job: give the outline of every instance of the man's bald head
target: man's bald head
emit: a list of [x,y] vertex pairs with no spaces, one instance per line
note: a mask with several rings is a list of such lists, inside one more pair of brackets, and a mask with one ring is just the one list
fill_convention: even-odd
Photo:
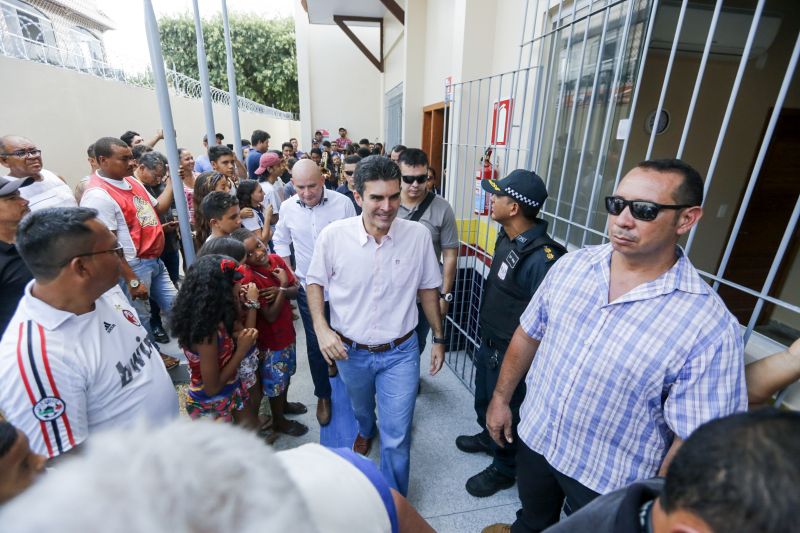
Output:
[[316,206],[321,200],[324,193],[324,180],[320,168],[311,160],[305,159],[297,162],[292,169],[292,182],[297,193],[298,198],[307,206],[312,207]]
[[314,179],[323,180],[321,170],[319,166],[309,159],[303,159],[296,163],[292,170],[292,174],[293,178],[310,179]]
[[20,143],[24,142],[31,143],[30,139],[17,135],[7,135],[0,137],[0,151],[4,153],[8,151],[9,147],[14,145]]

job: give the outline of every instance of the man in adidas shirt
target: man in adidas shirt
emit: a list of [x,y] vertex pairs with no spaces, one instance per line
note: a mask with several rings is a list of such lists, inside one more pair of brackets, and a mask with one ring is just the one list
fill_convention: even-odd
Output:
[[122,264],[122,248],[116,237],[98,218],[96,210],[83,208],[52,208],[33,213],[22,221],[17,232],[17,249],[34,276],[0,342],[0,409],[9,421],[26,434],[34,451],[53,459],[76,448],[92,433],[108,428],[132,424],[141,419],[157,426],[176,417],[178,412],[177,396],[156,348],[150,342],[137,314],[117,284]]

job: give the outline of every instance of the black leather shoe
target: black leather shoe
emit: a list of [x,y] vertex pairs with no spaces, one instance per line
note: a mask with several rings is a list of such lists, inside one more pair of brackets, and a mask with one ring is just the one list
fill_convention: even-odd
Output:
[[161,344],[167,344],[170,342],[170,338],[161,325],[152,328],[152,333],[155,341]]
[[467,453],[476,453],[481,452],[490,454],[490,440],[491,438],[485,430],[475,435],[462,435],[457,437],[456,442],[457,449]]
[[483,471],[468,479],[466,485],[466,489],[469,494],[476,497],[486,497],[491,496],[501,490],[507,489],[511,487],[515,484],[515,478],[500,473],[492,464]]

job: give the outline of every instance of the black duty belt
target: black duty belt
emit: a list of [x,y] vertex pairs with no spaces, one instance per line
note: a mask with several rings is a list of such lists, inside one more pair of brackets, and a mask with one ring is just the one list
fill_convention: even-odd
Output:
[[371,353],[380,353],[385,352],[401,344],[410,338],[415,332],[415,330],[411,330],[406,334],[399,338],[387,343],[382,344],[370,345],[361,344],[354,341],[337,332],[345,344],[355,349],[368,351]]
[[509,344],[508,342],[495,340],[490,338],[484,338],[483,341],[488,347],[492,349],[501,350],[504,352],[507,348]]

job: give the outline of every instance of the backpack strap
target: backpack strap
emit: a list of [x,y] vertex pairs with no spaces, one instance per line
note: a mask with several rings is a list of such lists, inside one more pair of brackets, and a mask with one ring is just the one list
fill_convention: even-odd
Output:
[[428,192],[425,198],[419,205],[417,209],[408,220],[419,221],[427,209],[431,204],[435,198],[435,194]]

